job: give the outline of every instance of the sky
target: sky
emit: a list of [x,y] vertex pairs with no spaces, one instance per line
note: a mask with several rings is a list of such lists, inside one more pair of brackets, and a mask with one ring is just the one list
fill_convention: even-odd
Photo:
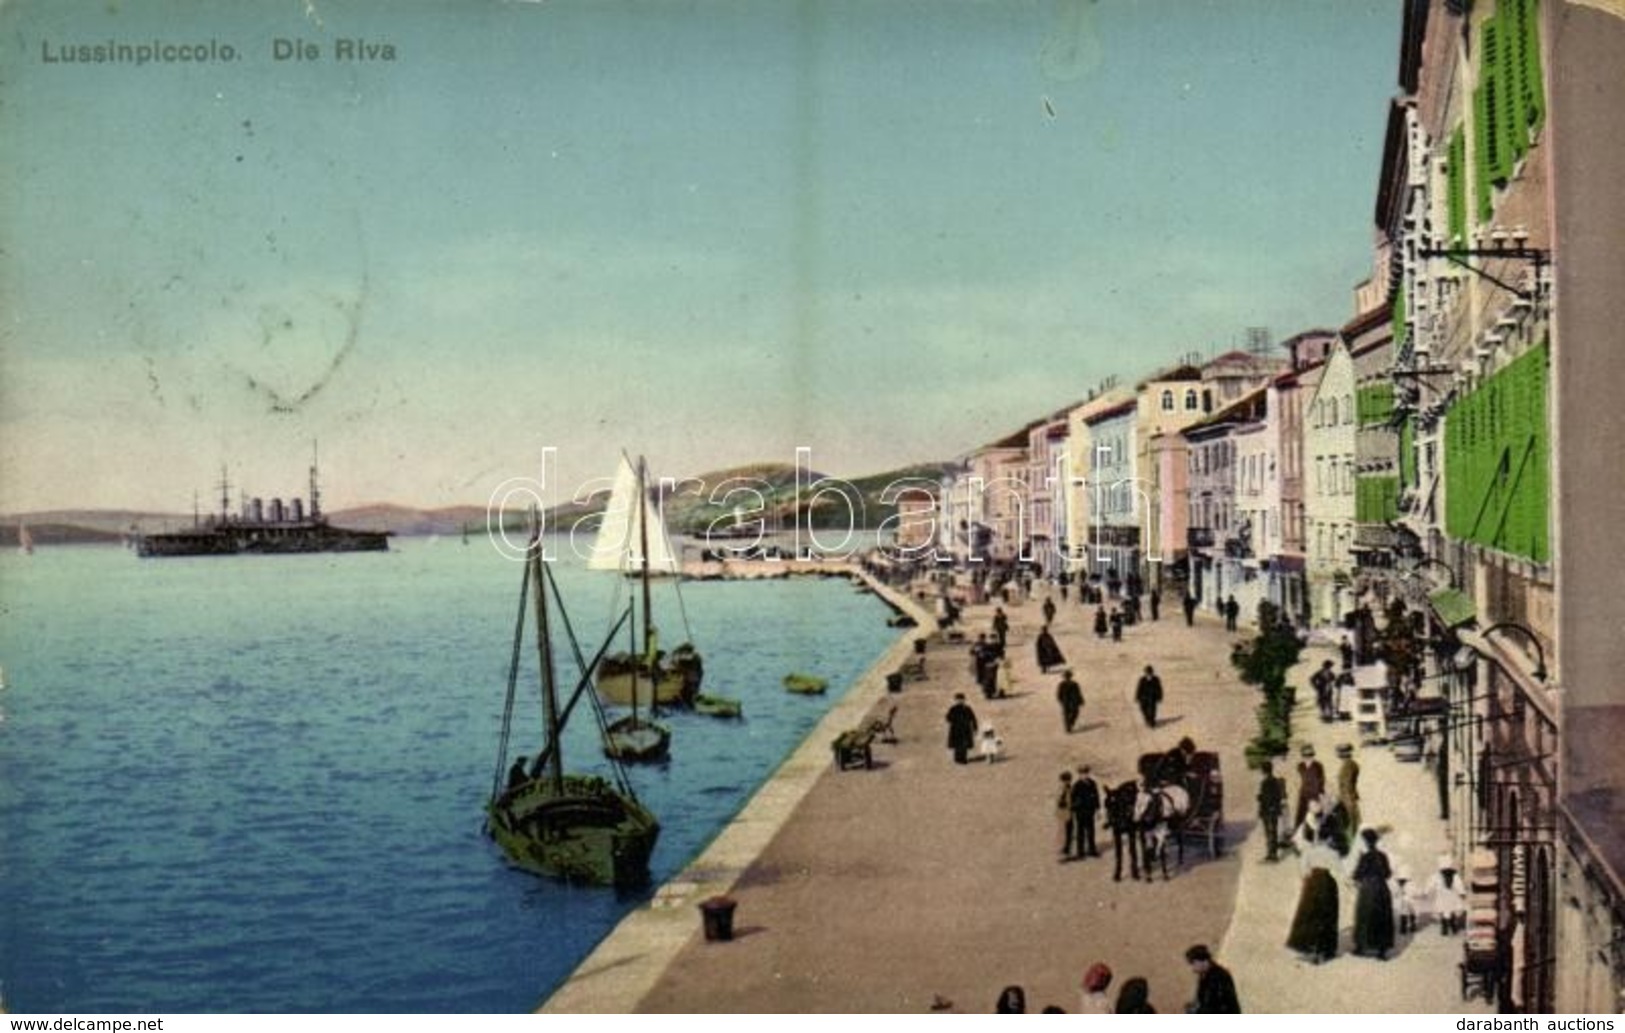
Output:
[[[1371,273],[1372,219],[1388,100],[1396,93],[1401,0],[1025,0],[378,2],[327,0],[7,0],[0,11],[0,514],[79,506],[189,512],[195,491],[208,501],[225,466],[235,493],[301,495],[314,442],[319,442],[325,503],[482,504],[503,481],[541,475],[543,449],[556,449],[548,487],[562,499],[630,451],[671,477],[755,461],[790,463],[804,446],[817,470],[852,477],[962,454],[1080,398],[1107,375],[1133,380],[1186,353],[1226,350],[1259,325],[1281,338],[1351,318],[1354,286]],[[118,46],[201,46],[202,61],[70,60]]]

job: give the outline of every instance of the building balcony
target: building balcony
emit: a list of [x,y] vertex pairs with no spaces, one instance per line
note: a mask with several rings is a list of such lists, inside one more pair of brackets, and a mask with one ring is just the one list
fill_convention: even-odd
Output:
[[1187,532],[1187,548],[1212,548],[1215,543],[1215,537],[1212,529],[1204,527],[1190,527]]

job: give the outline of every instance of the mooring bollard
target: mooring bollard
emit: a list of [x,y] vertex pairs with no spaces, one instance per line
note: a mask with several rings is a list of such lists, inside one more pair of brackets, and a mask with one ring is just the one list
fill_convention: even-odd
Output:
[[698,904],[702,914],[705,939],[709,942],[731,941],[733,937],[733,917],[737,903],[734,899],[724,896],[714,896]]

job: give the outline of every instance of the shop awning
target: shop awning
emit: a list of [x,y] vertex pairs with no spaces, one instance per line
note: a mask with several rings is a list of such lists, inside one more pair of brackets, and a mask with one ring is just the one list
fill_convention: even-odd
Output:
[[1476,607],[1473,599],[1458,589],[1446,588],[1429,594],[1429,602],[1440,623],[1447,628],[1451,628],[1474,621],[1476,617]]

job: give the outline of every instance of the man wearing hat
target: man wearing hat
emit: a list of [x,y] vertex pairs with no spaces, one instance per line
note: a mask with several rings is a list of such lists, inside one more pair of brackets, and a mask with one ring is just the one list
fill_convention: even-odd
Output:
[[1337,754],[1341,761],[1338,777],[1338,799],[1347,814],[1348,824],[1347,833],[1351,840],[1361,827],[1360,799],[1358,789],[1358,783],[1360,768],[1353,756],[1354,752],[1352,744],[1345,743],[1337,746]]
[[1279,860],[1280,839],[1279,824],[1284,809],[1286,789],[1285,780],[1275,775],[1272,763],[1266,760],[1262,767],[1262,779],[1258,794],[1259,817],[1266,834],[1267,853],[1266,860],[1272,862]]
[[949,729],[947,745],[952,750],[955,764],[968,764],[968,754],[975,741],[978,724],[974,711],[966,704],[964,693],[955,693],[955,701],[946,714],[946,719]]
[[1147,727],[1155,728],[1157,708],[1163,697],[1163,688],[1160,678],[1156,675],[1152,666],[1147,665],[1142,676],[1137,683],[1135,697]]
[[1301,747],[1300,754],[1302,758],[1297,766],[1300,782],[1296,805],[1294,821],[1294,830],[1302,825],[1312,803],[1324,795],[1326,787],[1326,778],[1323,766],[1315,757],[1315,751],[1312,745],[1306,744]]
[[1317,708],[1322,721],[1332,721],[1336,719],[1334,686],[1337,674],[1333,671],[1333,661],[1328,659],[1324,661],[1320,669],[1311,676],[1310,681],[1315,692]]
[[1092,776],[1089,765],[1081,765],[1077,770],[1077,774],[1072,782],[1069,800],[1075,857],[1081,859],[1089,856],[1100,857],[1096,841],[1096,822],[1101,800],[1099,785]]
[[1072,733],[1085,703],[1081,688],[1074,678],[1073,671],[1067,668],[1057,688],[1057,698],[1062,710],[1064,730],[1068,734]]

